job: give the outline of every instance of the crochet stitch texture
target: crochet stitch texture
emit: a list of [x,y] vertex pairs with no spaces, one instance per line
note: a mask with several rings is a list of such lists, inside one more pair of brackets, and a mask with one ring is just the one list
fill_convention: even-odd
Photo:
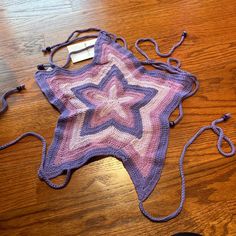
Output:
[[95,45],[95,55],[92,62],[78,70],[71,71],[60,67],[54,67],[52,71],[38,71],[35,77],[39,86],[48,99],[61,113],[57,125],[54,138],[44,163],[39,172],[40,177],[50,179],[59,175],[66,170],[77,169],[84,165],[90,158],[100,155],[113,155],[122,161],[132,180],[137,191],[139,200],[144,201],[149,195],[159,180],[165,157],[168,142],[169,128],[169,116],[180,103],[184,96],[192,91],[193,81],[185,74],[168,74],[159,70],[147,71],[130,51],[116,43],[106,32],[101,31]]

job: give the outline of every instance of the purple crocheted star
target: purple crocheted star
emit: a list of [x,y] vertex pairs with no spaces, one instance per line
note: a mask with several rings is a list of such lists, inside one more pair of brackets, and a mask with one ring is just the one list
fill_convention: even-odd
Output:
[[94,156],[105,155],[111,155],[121,159],[135,186],[140,200],[146,199],[154,188],[160,176],[165,157],[169,130],[169,116],[179,104],[182,98],[191,91],[194,82],[183,75],[173,75],[164,73],[159,70],[147,71],[135,57],[132,53],[115,42],[106,33],[100,33],[95,45],[95,55],[91,63],[78,70],[72,71],[56,67],[50,72],[41,71],[36,74],[36,79],[40,87],[49,100],[61,113],[58,121],[54,139],[50,147],[43,165],[39,172],[40,176],[49,179],[59,175],[64,171],[79,168]]
[[141,137],[143,128],[139,109],[144,106],[156,95],[157,91],[151,88],[146,88],[135,85],[129,85],[120,71],[114,64],[98,85],[91,83],[76,87],[72,89],[75,94],[88,108],[81,131],[81,135],[86,135],[98,132],[112,125],[120,131],[127,132],[139,138]]

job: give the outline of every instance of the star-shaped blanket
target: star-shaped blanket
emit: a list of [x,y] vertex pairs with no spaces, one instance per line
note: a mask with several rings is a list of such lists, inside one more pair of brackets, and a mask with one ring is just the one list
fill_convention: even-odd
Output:
[[95,46],[95,55],[92,62],[78,70],[69,70],[57,67],[50,71],[38,71],[35,77],[39,86],[48,99],[61,113],[55,131],[54,138],[40,171],[49,179],[53,178],[61,174],[64,170],[73,169],[78,169],[93,157],[101,155],[112,155],[122,161],[134,184],[140,201],[144,201],[148,197],[159,180],[164,161],[168,143],[169,127],[169,116],[179,104],[184,96],[190,92],[194,83],[189,79],[187,74],[176,74],[172,75],[158,70],[149,71],[145,69],[136,57],[128,50],[117,43],[102,32],[97,39]]

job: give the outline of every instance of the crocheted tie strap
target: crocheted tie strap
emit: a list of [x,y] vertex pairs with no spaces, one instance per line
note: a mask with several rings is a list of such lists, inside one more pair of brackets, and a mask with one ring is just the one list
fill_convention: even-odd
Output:
[[[194,89],[183,97],[180,104],[179,105],[179,112],[178,116],[174,121],[170,121],[170,127],[173,127],[180,122],[184,115],[182,105],[182,101],[187,98],[195,94],[197,91],[199,87],[199,83],[195,76],[192,75],[180,69],[181,64],[179,60],[175,58],[171,57],[174,52],[184,41],[187,35],[187,31],[184,31],[181,36],[180,41],[173,45],[173,46],[169,51],[168,53],[161,53],[157,42],[152,38],[141,38],[136,41],[135,46],[135,47],[140,54],[144,56],[146,60],[140,62],[144,65],[150,65],[157,69],[166,71],[173,74],[183,74],[188,75],[188,76],[193,82],[195,84]],[[156,54],[161,57],[166,58],[168,57],[167,62],[168,63],[161,62],[154,60],[153,60],[141,49],[139,45],[145,42],[150,42],[154,45]],[[172,65],[174,61],[175,65]]]
[[47,150],[47,146],[46,141],[40,134],[33,132],[26,132],[18,137],[14,140],[8,143],[1,146],[0,145],[0,150],[6,149],[7,148],[15,144],[25,137],[30,136],[36,137],[37,139],[41,141],[42,145],[42,161],[38,174],[40,179],[45,181],[49,186],[55,189],[60,189],[66,186],[68,183],[70,179],[71,175],[71,170],[67,170],[65,181],[61,184],[55,184],[49,179],[45,176],[42,170],[45,162]]
[[[38,133],[32,132],[26,132],[21,135],[14,140],[8,143],[1,146],[0,145],[0,150],[6,149],[7,148],[15,144],[21,140],[22,139],[28,136],[33,136],[40,140],[42,143],[42,162],[39,171],[39,175],[40,179],[42,179],[51,187],[55,189],[59,189],[65,187],[68,183],[70,179],[71,175],[71,170],[69,170],[67,171],[67,175],[63,184],[58,185],[53,183],[47,178],[46,178],[41,170],[44,164],[46,156],[47,148],[46,140],[40,135]],[[8,105],[6,99],[9,96],[14,93],[19,92],[24,89],[25,89],[25,85],[21,85],[4,93],[1,99],[2,101],[2,108],[0,111],[0,115],[7,111]]]
[[[40,70],[43,70],[49,68],[47,67],[52,67],[58,66],[54,63],[53,58],[54,56],[57,51],[64,47],[77,42],[82,41],[86,39],[97,38],[100,33],[104,32],[103,30],[96,28],[90,28],[86,29],[73,31],[65,41],[46,48],[41,50],[45,53],[50,53],[49,58],[49,64],[41,64],[36,67]],[[66,61],[62,68],[67,68],[69,65],[71,60],[71,56],[72,54],[76,54],[88,49],[94,47],[94,45],[91,45],[81,49],[71,52],[67,55]],[[116,35],[109,33],[110,37],[116,42],[119,40],[123,41],[124,47],[127,47],[127,43],[123,37],[117,37]],[[80,34],[84,33],[88,33],[90,32],[98,32],[99,34],[91,34],[79,37]]]
[[[226,114],[221,117],[221,118],[214,120],[211,124],[211,125],[203,127],[196,133],[193,136],[185,145],[181,154],[179,162],[179,170],[181,178],[181,198],[180,203],[177,209],[172,213],[167,216],[163,217],[154,217],[152,216],[144,209],[142,200],[139,203],[139,207],[141,211],[146,217],[155,222],[164,222],[174,218],[181,212],[185,199],[185,178],[183,166],[184,158],[186,152],[188,148],[204,131],[208,130],[212,130],[218,137],[217,146],[218,150],[222,155],[226,157],[230,157],[234,155],[235,153],[235,147],[231,140],[225,135],[222,129],[217,124],[224,121],[228,120],[230,118],[230,114]],[[232,150],[228,153],[222,150],[222,142],[223,140],[227,142],[231,149]]]
[[193,90],[184,96],[183,97],[178,107],[179,113],[176,119],[172,121],[170,121],[170,127],[173,127],[181,121],[184,115],[182,103],[185,99],[192,96],[198,91],[199,87],[199,82],[195,76],[190,76],[189,78],[192,80],[195,86],[194,86]]
[[[181,36],[181,38],[179,42],[173,45],[173,46],[169,51],[168,53],[161,53],[157,42],[152,38],[141,38],[136,41],[135,46],[139,53],[143,55],[146,59],[147,60],[151,60],[148,56],[139,46],[140,43],[146,42],[150,42],[155,46],[155,50],[158,56],[165,58],[170,57],[178,47],[182,44],[185,39],[187,35],[187,32],[184,31]],[[177,60],[178,64],[180,64],[178,60],[176,59],[174,60]]]
[[25,85],[19,85],[21,86],[17,86],[16,88],[11,89],[3,94],[1,98],[2,106],[2,108],[0,110],[0,115],[4,113],[8,108],[7,97],[11,95],[12,94],[22,91],[24,88],[25,90]]

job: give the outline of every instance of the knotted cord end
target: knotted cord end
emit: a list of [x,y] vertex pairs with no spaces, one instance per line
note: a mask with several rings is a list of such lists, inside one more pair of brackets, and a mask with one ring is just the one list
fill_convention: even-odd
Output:
[[40,70],[44,70],[45,68],[43,64],[39,64],[38,66],[37,64],[37,69]]
[[23,84],[16,87],[16,88],[20,93],[20,91],[25,89],[25,85]]
[[183,31],[182,35],[185,39],[187,36],[187,32],[185,31]]
[[222,116],[222,117],[224,121],[226,121],[231,118],[231,114],[229,113],[225,114]]
[[51,47],[47,47],[43,49],[42,50],[43,53],[47,53],[51,52]]

